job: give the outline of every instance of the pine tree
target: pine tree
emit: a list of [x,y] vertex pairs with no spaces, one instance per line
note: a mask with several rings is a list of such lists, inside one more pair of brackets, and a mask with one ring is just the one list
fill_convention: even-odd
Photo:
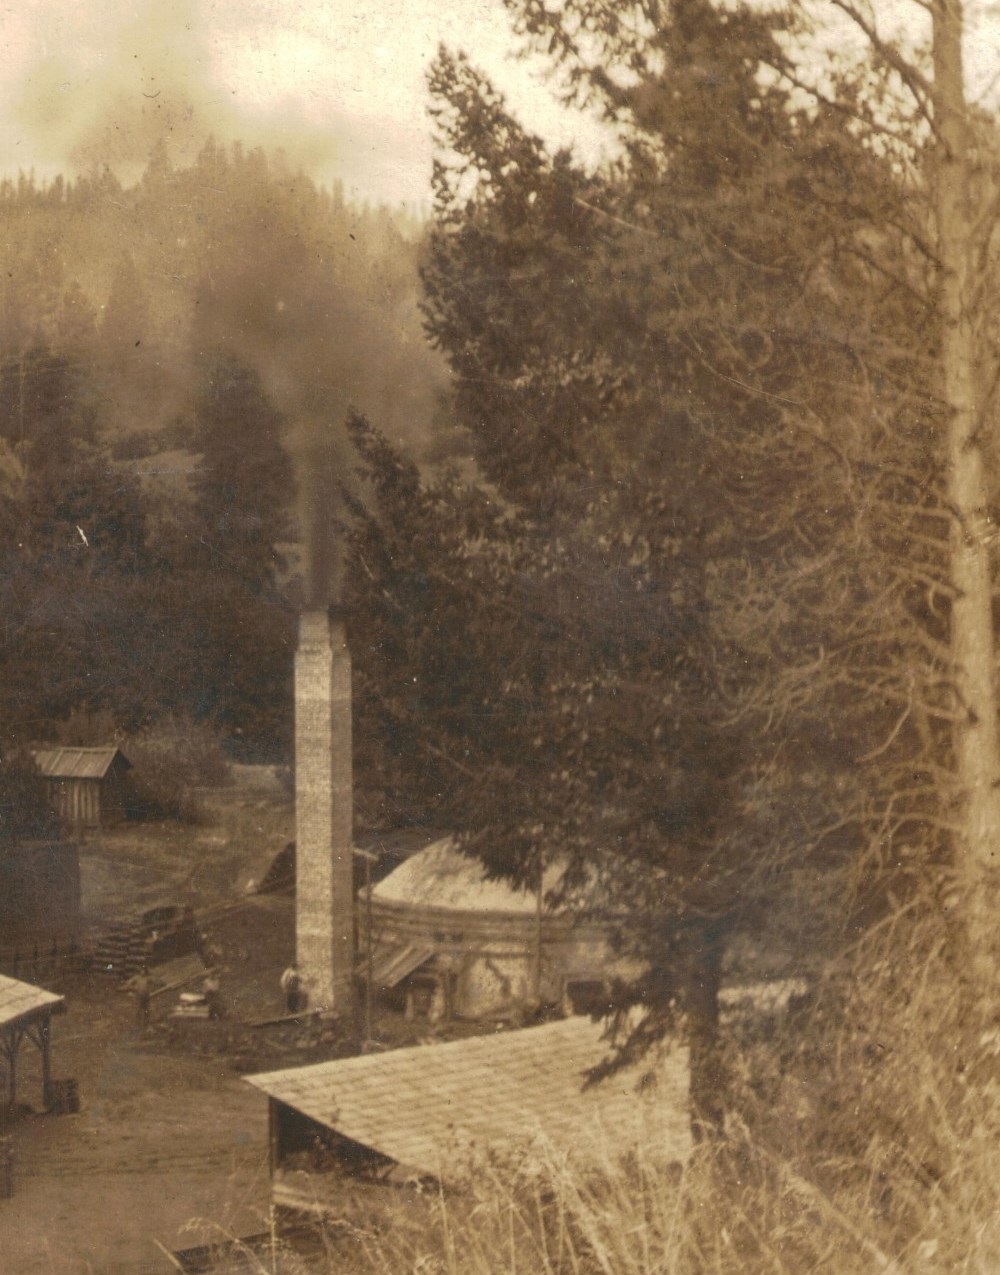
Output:
[[[914,167],[791,98],[798,75],[781,38],[786,15],[692,0],[644,5],[645,25],[626,25],[611,8],[581,0],[556,12],[543,5],[511,3],[525,30],[556,57],[574,99],[598,107],[621,131],[623,158],[605,172],[589,174],[524,131],[468,61],[442,52],[430,77],[443,156],[435,168],[436,218],[425,274],[427,326],[456,373],[456,402],[492,490],[464,500],[440,487],[419,496],[404,482],[391,499],[406,547],[362,554],[382,593],[394,598],[423,578],[445,614],[461,614],[465,657],[495,676],[469,675],[465,702],[441,703],[446,689],[418,629],[397,652],[381,637],[375,649],[407,663],[447,760],[432,771],[446,795],[466,771],[462,828],[492,868],[530,879],[541,854],[559,856],[577,882],[594,874],[628,914],[649,971],[624,996],[651,1009],[648,1032],[662,1031],[676,1003],[686,1011],[693,1044],[695,1124],[718,1123],[717,993],[728,936],[791,914],[814,943],[844,922],[831,892],[853,883],[855,912],[869,917],[947,852],[947,791],[937,782],[953,711],[946,675],[940,422],[930,361],[913,359],[913,297],[926,277],[918,220],[906,212],[921,187]],[[808,915],[792,883],[811,872],[822,907]],[[444,509],[467,510],[464,537]]]
[[284,421],[269,398],[256,371],[232,355],[221,354],[208,360],[195,410],[196,441],[201,457],[195,481],[198,543],[213,569],[230,575],[261,591],[272,587],[282,560],[278,546],[288,536],[290,503],[295,490],[291,462],[283,444]]

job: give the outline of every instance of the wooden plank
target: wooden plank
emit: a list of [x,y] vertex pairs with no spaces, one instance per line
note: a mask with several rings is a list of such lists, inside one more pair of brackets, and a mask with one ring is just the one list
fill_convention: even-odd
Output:
[[151,999],[170,991],[176,990],[200,978],[205,978],[218,972],[218,966],[206,967],[191,973],[184,977],[155,990],[151,994]]
[[298,1012],[294,1014],[287,1014],[283,1016],[252,1021],[245,1025],[254,1028],[259,1028],[295,1022],[301,1022],[318,1017],[324,1012],[320,1009],[315,1009]]

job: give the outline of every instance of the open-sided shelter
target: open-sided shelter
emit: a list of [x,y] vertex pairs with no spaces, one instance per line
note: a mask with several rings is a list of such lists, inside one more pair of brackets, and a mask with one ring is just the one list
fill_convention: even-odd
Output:
[[352,1178],[373,1180],[431,1177],[447,1184],[459,1183],[486,1157],[521,1157],[533,1149],[576,1163],[584,1170],[612,1162],[640,1146],[653,1146],[669,1158],[683,1161],[690,1150],[687,1050],[675,1043],[666,1053],[588,1085],[588,1074],[610,1052],[600,1024],[579,1016],[521,1030],[366,1055],[248,1077],[248,1082],[268,1095],[273,1203],[299,1212],[334,1213],[343,1205],[344,1182]]
[[18,1061],[21,1047],[26,1039],[40,1050],[43,1097],[43,1105],[48,1106],[51,1086],[50,1027],[52,1015],[66,1011],[65,1001],[63,997],[31,984],[12,978],[0,975],[0,1054],[5,1062],[4,1091],[0,1096],[0,1106],[6,1111],[13,1111],[17,1099]]

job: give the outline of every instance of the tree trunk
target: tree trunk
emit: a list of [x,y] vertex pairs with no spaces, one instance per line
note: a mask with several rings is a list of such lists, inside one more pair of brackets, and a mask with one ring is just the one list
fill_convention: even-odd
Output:
[[952,608],[951,641],[960,715],[954,742],[961,806],[956,862],[962,895],[962,917],[973,967],[980,976],[992,974],[996,857],[1000,823],[1000,745],[998,735],[994,647],[982,423],[977,398],[974,334],[970,303],[970,243],[968,131],[962,62],[963,0],[933,0],[934,117],[938,135],[935,204],[939,256],[942,389],[948,415],[948,490],[953,516],[950,572],[957,596]]
[[690,1086],[690,1114],[692,1135],[696,1143],[718,1135],[723,1131],[725,1107],[724,1096],[725,1085],[719,1033],[719,996],[723,950],[722,929],[718,926],[708,926],[691,936],[686,966],[687,984],[685,1000],[689,1032]]

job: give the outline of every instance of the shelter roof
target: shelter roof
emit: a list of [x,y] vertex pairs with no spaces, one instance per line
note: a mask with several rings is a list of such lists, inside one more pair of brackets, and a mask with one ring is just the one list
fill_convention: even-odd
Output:
[[63,997],[31,984],[6,976],[0,975],[0,1029],[16,1025],[19,1022],[40,1016],[46,1012],[60,1012],[65,1009],[65,1001]]
[[[395,987],[404,979],[434,957],[436,953],[435,947],[423,944],[388,944],[378,946],[373,955],[371,974],[373,987],[389,990]],[[368,974],[367,963],[360,962],[360,975],[367,980]]]
[[248,1077],[248,1082],[283,1103],[356,1142],[376,1150],[406,1168],[448,1180],[484,1155],[512,1153],[535,1145],[590,1166],[606,1162],[653,1138],[657,1147],[682,1160],[689,1151],[687,1050],[675,1044],[659,1058],[621,1071],[585,1088],[586,1075],[608,1052],[601,1025],[578,1017],[521,1030],[434,1045],[413,1047]]
[[100,747],[66,747],[33,750],[33,755],[36,763],[43,776],[50,778],[78,778],[103,779],[117,760],[124,768],[131,769],[131,764],[119,748],[113,746]]

